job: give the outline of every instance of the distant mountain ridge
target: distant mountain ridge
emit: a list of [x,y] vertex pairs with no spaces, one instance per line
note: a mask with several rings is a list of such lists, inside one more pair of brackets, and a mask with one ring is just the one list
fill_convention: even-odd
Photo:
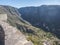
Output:
[[24,7],[19,9],[20,14],[21,12],[21,17],[32,24],[33,25],[41,28],[45,30],[45,31],[52,32],[57,35],[58,35],[59,39],[60,37],[60,30],[59,32],[60,28],[60,5],[41,5],[43,6],[33,7]]

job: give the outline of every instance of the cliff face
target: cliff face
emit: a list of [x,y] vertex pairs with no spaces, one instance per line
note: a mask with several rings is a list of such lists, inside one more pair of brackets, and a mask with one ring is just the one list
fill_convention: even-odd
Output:
[[[56,25],[59,25],[58,21],[59,23],[59,19],[60,15],[59,17],[60,13],[59,14],[60,10],[60,6],[58,5],[43,5],[39,7],[24,7],[19,9],[20,14],[21,12],[21,17],[26,20],[29,21],[33,26],[34,24],[37,25],[37,23],[43,22],[50,23],[48,22],[53,23]],[[57,22],[56,23],[56,21],[57,21]]]
[[60,30],[59,32],[60,28],[60,6],[58,5],[43,5],[39,7],[28,7],[20,8],[19,11],[21,13],[21,17],[29,22],[34,26],[44,29],[44,31],[46,31],[54,33],[56,35],[58,35],[56,36],[60,38]]

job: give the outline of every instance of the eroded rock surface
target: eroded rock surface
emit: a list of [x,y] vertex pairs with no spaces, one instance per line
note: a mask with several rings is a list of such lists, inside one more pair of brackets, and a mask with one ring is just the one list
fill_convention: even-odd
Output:
[[[12,26],[5,21],[7,20],[2,21],[1,19],[0,24],[3,28],[5,33],[5,45],[23,45],[28,44],[29,45],[30,44],[31,45],[31,42],[27,41],[26,37],[15,27]],[[3,17],[2,19],[4,19]]]

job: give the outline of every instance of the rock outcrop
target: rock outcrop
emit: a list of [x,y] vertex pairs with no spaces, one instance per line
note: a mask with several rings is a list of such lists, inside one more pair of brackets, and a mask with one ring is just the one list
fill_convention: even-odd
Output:
[[[3,37],[1,36],[0,37],[2,37],[2,40],[3,40],[2,42],[4,43],[5,45],[43,45],[43,43],[46,40],[48,41],[48,44],[51,41],[51,44],[55,45],[56,44],[56,45],[59,45],[60,42],[60,39],[57,38],[56,36],[50,32],[51,30],[50,31],[48,26],[47,23],[45,22],[46,19],[45,19],[46,16],[39,15],[39,16],[37,14],[43,14],[43,15],[46,14],[44,13],[45,11],[44,11],[45,8],[43,8],[42,9],[36,12],[36,10],[38,10],[37,8],[33,8],[31,9],[31,8],[29,8],[29,11],[27,10],[27,12],[26,11],[24,11],[24,8],[23,10],[22,13],[24,13],[26,17],[27,16],[27,18],[25,17],[26,19],[24,20],[24,19],[22,19],[22,17],[21,17],[22,15],[19,12],[18,9],[10,6],[0,6],[0,25],[1,25],[2,29],[1,29],[2,31],[1,31],[2,33],[0,33],[0,34],[3,34]],[[43,26],[43,28],[45,28],[49,30],[49,32],[47,32],[44,29],[41,29],[41,27],[40,28],[38,28],[39,26]],[[55,29],[53,25],[51,27],[53,28],[53,31],[55,31]],[[40,16],[42,16],[41,19],[43,19],[43,20],[40,20]],[[26,19],[29,20],[29,22],[26,21]],[[39,13],[40,11],[43,10],[41,13]],[[37,25],[38,27],[35,27]],[[44,5],[43,7],[45,7]],[[39,9],[41,8],[39,7]],[[35,9],[37,9],[35,10]],[[33,11],[31,12],[31,11]],[[43,21],[41,22],[41,21]],[[28,13],[27,13],[28,12]],[[33,13],[34,12],[34,13]],[[24,15],[23,15],[24,16]],[[31,22],[30,21],[31,21]],[[30,23],[29,23],[30,22]],[[31,23],[31,24],[30,24]],[[32,25],[31,25],[32,24]],[[52,27],[53,26],[53,27]],[[1,39],[1,38],[0,38]],[[4,40],[3,40],[4,39]],[[3,41],[4,41],[4,42]],[[33,43],[32,43],[33,42]],[[57,43],[56,43],[57,42]]]
[[[5,17],[7,17],[7,15],[6,16],[3,13],[2,16],[0,16],[1,17],[0,24],[2,27],[5,33],[5,45],[33,45],[33,43],[30,42],[30,41],[27,41],[26,37],[17,28],[10,25],[9,23],[7,23],[7,20],[4,20],[4,18],[2,18],[2,16],[4,17],[5,16]],[[4,15],[4,16],[3,16]]]

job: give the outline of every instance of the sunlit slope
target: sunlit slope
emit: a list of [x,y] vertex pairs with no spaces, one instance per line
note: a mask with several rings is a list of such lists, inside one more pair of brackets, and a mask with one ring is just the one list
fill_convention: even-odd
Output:
[[[20,15],[21,15],[18,11],[18,9],[10,6],[1,6],[0,9],[0,13],[3,14],[7,14],[7,21],[6,22],[10,25],[17,28],[17,30],[24,34],[25,36],[28,41],[32,41],[34,45],[43,45],[43,42],[44,44],[47,40],[47,44],[48,43],[52,45],[54,44],[54,45],[58,44],[57,45],[59,44],[60,40],[53,34],[49,32],[45,32],[43,29],[32,26],[30,23],[22,19]],[[57,41],[58,43],[56,43]],[[27,45],[26,43],[25,45]]]

